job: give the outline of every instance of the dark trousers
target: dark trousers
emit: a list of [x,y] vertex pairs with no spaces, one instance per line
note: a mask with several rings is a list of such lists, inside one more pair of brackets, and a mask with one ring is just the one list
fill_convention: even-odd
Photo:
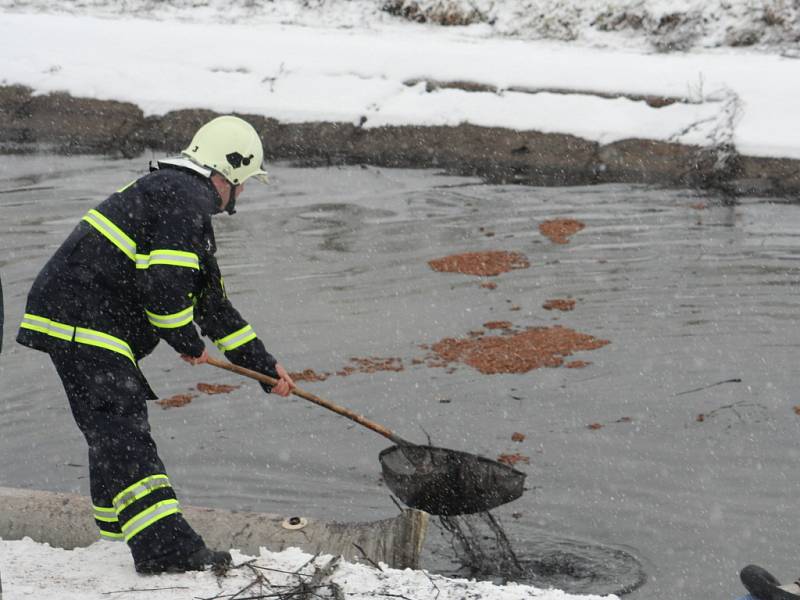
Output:
[[97,522],[103,532],[127,541],[135,562],[168,555],[187,555],[203,547],[203,540],[189,525],[179,512],[165,514],[177,509],[177,501],[150,433],[146,402],[151,393],[145,378],[131,360],[115,352],[87,345],[67,342],[52,351],[50,355],[64,386],[75,421],[87,441],[91,496],[97,518],[98,510],[102,516]]

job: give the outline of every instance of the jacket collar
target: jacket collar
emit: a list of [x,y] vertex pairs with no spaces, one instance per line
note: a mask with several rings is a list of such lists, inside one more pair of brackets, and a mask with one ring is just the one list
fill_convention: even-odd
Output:
[[213,173],[212,170],[197,164],[183,156],[177,156],[157,161],[158,168],[171,168],[179,170],[191,172],[202,177],[202,178],[212,193],[213,197],[212,205],[207,207],[207,212],[214,214],[221,212],[219,208],[222,204],[222,200],[216,188],[211,181],[210,178]]
[[195,172],[208,179],[212,175],[212,170],[208,168],[200,166],[187,158],[182,156],[178,156],[176,157],[168,158],[157,161],[159,168],[165,167],[174,167]]

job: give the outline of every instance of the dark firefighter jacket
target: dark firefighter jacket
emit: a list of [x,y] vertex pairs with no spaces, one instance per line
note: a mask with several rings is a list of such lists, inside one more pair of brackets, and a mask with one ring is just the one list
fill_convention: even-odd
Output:
[[162,164],[161,168],[129,184],[89,211],[37,276],[29,295],[17,342],[47,352],[66,342],[93,345],[125,356],[135,363],[151,352],[162,338],[179,353],[197,357],[205,349],[194,324],[220,348],[232,362],[276,377],[275,360],[228,299],[215,255],[216,246],[211,221],[220,199],[210,179],[188,169]]

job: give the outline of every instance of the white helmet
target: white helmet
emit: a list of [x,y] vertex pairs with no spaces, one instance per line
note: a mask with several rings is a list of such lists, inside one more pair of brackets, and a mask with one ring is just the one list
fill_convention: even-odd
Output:
[[205,124],[197,131],[188,147],[181,153],[195,163],[219,173],[233,186],[244,183],[248,178],[253,177],[265,183],[267,179],[267,173],[262,169],[263,149],[260,137],[252,125],[238,117],[229,115],[218,117]]

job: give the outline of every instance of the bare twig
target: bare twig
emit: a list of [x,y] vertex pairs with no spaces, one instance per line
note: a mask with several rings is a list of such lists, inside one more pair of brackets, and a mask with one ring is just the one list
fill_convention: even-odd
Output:
[[341,557],[337,556],[328,561],[325,565],[317,569],[310,581],[307,583],[301,583],[301,587],[306,588],[305,593],[300,596],[301,600],[307,600],[312,594],[314,590],[324,586],[320,585],[327,578],[331,576],[333,572],[337,567]]
[[422,572],[423,572],[433,586],[436,591],[436,593],[433,600],[437,600],[441,592],[441,590],[427,571],[423,570]]
[[742,378],[733,378],[717,382],[704,386],[693,389],[688,390],[674,394],[674,396],[678,396],[705,390],[715,386],[721,385],[727,383],[738,383],[742,382]]
[[330,588],[335,600],[346,600],[345,595],[342,589],[338,584],[334,583],[330,583]]
[[[293,575],[300,577],[310,577],[313,575],[309,574],[301,573],[297,571],[290,571],[267,567],[260,565],[255,564],[251,567],[260,570],[284,574]],[[303,565],[302,569],[307,565]]]
[[677,132],[671,135],[667,140],[671,142],[676,142],[680,140],[683,136],[687,135],[693,131],[699,129],[701,125],[703,125],[717,121],[716,117],[710,117],[698,120],[690,124],[684,128]]
[[236,569],[247,566],[252,567],[252,566],[258,559],[255,559],[255,558],[232,566],[231,569]]
[[314,563],[318,557],[320,553],[315,553],[312,557],[300,566],[294,573],[294,574],[299,575],[301,575],[301,571],[307,566]]
[[360,552],[363,558],[367,561],[374,567],[380,571],[383,571],[382,567],[374,561],[367,555],[365,551],[361,546],[354,542],[353,541],[353,546]]
[[737,407],[759,406],[758,404],[752,403],[743,400],[731,404],[723,405],[705,414],[706,417],[711,417],[724,410],[731,410],[740,420],[744,420],[743,419],[742,415],[738,412]]
[[134,588],[123,590],[119,590],[104,592],[101,593],[104,595],[108,595],[121,593],[140,592],[145,592],[167,590],[187,590],[192,588],[185,586],[177,586],[173,587],[147,588]]
[[392,501],[401,512],[401,514],[404,510],[404,508],[399,502],[393,495],[390,495],[390,498]]
[[428,446],[432,446],[432,440],[430,435],[420,424],[420,428],[426,436],[428,442]]
[[[302,564],[294,571],[280,570],[259,565],[250,560],[236,567],[247,567],[254,575],[254,579],[237,591],[231,594],[220,594],[211,598],[201,598],[197,600],[217,600],[223,598],[227,600],[311,600],[315,598],[323,599],[332,597],[336,600],[344,600],[344,594],[338,584],[330,583],[322,584],[323,580],[331,576],[340,561],[340,557],[334,557],[320,567],[314,562],[318,555],[314,555],[311,559]],[[263,573],[269,571],[295,577],[296,585],[273,585]],[[310,574],[301,572],[311,564],[314,568],[314,572]],[[173,588],[177,589],[190,589],[188,588]]]
[[[262,572],[257,569],[257,565],[251,564],[247,564],[247,566],[256,578],[259,578],[267,584],[271,586],[271,583]],[[252,562],[254,561],[249,561]]]
[[229,595],[222,592],[220,592],[216,595],[208,598],[201,598],[195,597],[195,600],[216,600],[220,598],[226,597]]

